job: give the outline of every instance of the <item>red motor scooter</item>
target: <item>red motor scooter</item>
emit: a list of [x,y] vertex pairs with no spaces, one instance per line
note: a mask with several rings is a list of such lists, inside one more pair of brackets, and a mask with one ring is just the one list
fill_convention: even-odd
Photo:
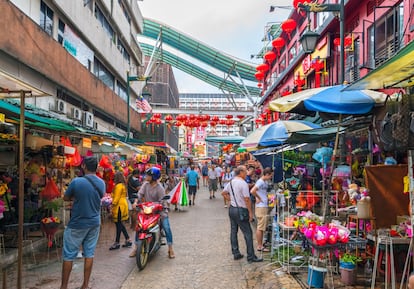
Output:
[[[138,204],[139,212],[137,216],[136,234],[135,241],[137,250],[136,255],[136,263],[139,270],[143,270],[147,264],[150,256],[155,254],[159,249],[161,245],[161,216],[160,214],[162,210],[166,209],[161,203],[157,202],[146,202]],[[168,200],[171,196],[165,195],[162,200]]]

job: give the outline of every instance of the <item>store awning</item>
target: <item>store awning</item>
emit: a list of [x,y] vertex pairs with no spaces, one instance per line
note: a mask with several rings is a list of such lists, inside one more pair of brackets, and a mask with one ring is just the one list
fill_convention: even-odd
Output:
[[156,147],[169,149],[170,152],[174,154],[178,152],[177,151],[167,143],[165,142],[146,142],[143,144],[150,146]]
[[[49,130],[58,131],[75,131],[76,129],[75,127],[68,125],[67,124],[62,122],[60,125],[58,122],[49,122],[49,123],[37,121],[32,121],[25,119],[25,122],[24,120],[25,125],[41,128],[44,128]],[[19,119],[15,118],[11,118],[14,120],[19,121]]]
[[348,86],[345,90],[357,90],[374,89],[372,90],[387,88],[399,88],[408,87],[414,85],[414,63],[414,41],[412,41],[398,52],[398,53],[383,64],[356,82]]
[[[44,128],[49,128],[54,130],[76,131],[75,127],[69,124],[62,121],[50,118],[39,116],[35,114],[26,111],[24,114],[25,116],[25,124],[31,125]],[[7,102],[0,99],[0,111],[4,112],[7,117],[7,114],[11,114],[14,116],[20,116],[20,107]],[[18,121],[20,119],[11,117],[13,119]]]
[[240,136],[207,136],[205,140],[207,142],[223,143],[228,144],[238,144],[242,142],[245,138],[246,137]]

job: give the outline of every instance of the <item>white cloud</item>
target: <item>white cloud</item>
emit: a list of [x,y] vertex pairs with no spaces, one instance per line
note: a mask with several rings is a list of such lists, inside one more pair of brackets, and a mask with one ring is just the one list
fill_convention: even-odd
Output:
[[[262,48],[263,44],[261,41],[264,35],[264,29],[267,23],[271,22],[287,20],[289,10],[280,10],[281,14],[277,13],[269,13],[269,9],[270,5],[291,5],[292,1],[284,0],[275,1],[245,0],[211,0],[207,1],[187,0],[146,0],[138,2],[139,6],[144,17],[150,18],[164,23],[212,47],[235,57],[248,61],[255,61],[257,64],[259,60],[251,60],[249,55],[258,53]],[[215,88],[181,72],[176,72],[176,78],[177,84],[180,92],[205,92],[214,93],[219,91]]]

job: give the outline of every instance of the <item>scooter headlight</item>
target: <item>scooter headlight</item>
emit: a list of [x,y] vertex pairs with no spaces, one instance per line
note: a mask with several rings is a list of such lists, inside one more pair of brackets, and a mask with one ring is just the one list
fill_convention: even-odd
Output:
[[153,210],[153,207],[151,206],[144,206],[143,209],[144,214],[152,214]]

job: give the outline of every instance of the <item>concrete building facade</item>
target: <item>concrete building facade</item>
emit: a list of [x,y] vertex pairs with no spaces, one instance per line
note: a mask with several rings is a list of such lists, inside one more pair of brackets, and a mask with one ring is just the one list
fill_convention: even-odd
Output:
[[[142,53],[136,38],[137,34],[142,33],[143,19],[136,0],[120,0],[116,1],[102,0],[67,1],[62,0],[52,1],[35,0],[31,1],[13,0],[11,1],[1,1],[0,6],[3,16],[0,20],[1,31],[0,36],[0,72],[3,77],[26,84],[43,92],[47,96],[28,98],[26,102],[41,108],[55,111],[61,114],[63,118],[70,118],[80,125],[90,129],[115,132],[122,135],[126,133],[127,124],[127,72],[138,74],[138,67],[142,65]],[[135,99],[140,93],[140,83],[130,82],[130,121],[131,131],[137,135],[141,129],[140,115],[135,108]]]

